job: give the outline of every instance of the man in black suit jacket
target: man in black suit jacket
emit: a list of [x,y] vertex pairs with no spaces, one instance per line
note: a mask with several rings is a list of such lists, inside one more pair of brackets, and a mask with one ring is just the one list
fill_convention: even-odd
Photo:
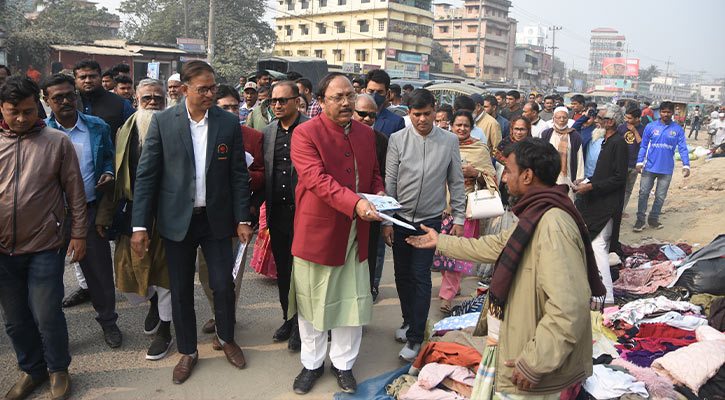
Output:
[[238,119],[214,105],[216,86],[213,69],[206,62],[192,61],[185,64],[181,72],[185,102],[153,116],[147,133],[137,171],[132,222],[134,230],[131,241],[132,248],[141,258],[148,248],[148,234],[154,217],[166,251],[172,300],[172,312],[179,352],[183,355],[173,371],[173,383],[183,383],[189,376],[198,358],[195,314],[194,309],[194,280],[196,252],[200,244],[208,262],[210,284],[213,292],[217,335],[214,339],[216,345],[220,345],[229,361],[239,369],[246,365],[242,351],[234,340],[234,286],[232,278],[233,261],[231,237],[236,234],[242,243],[249,243],[252,237],[251,218],[249,211],[249,185],[242,134]]

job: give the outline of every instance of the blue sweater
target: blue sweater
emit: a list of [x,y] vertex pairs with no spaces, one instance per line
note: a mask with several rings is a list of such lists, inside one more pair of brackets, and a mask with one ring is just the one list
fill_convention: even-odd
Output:
[[657,120],[647,125],[644,131],[636,165],[644,165],[644,171],[660,174],[672,174],[674,169],[674,158],[675,148],[679,151],[683,165],[683,167],[689,167],[689,157],[685,137],[685,133],[681,126],[672,121],[667,125],[663,124],[661,120]]

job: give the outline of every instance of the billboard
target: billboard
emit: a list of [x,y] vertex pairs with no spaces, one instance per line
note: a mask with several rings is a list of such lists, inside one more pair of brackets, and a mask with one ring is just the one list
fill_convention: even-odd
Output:
[[639,59],[611,58],[604,58],[603,61],[602,75],[609,76],[638,76],[639,72]]

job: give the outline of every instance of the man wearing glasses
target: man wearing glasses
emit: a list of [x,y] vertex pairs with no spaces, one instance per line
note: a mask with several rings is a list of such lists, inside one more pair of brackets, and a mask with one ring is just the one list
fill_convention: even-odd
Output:
[[121,205],[122,217],[114,258],[116,274],[116,286],[127,298],[132,305],[139,305],[149,301],[150,306],[144,322],[143,332],[147,335],[155,335],[146,354],[147,360],[159,360],[167,355],[173,342],[170,330],[172,310],[167,264],[161,238],[157,230],[152,228],[149,254],[141,259],[133,256],[131,246],[132,227],[131,222],[134,199],[134,189],[139,158],[148,132],[152,117],[166,108],[166,95],[162,82],[154,79],[144,79],[139,82],[136,92],[139,108],[119,130],[116,137],[115,172],[117,178],[113,190],[103,197],[95,221],[96,229],[99,235],[105,236],[105,231],[113,222],[114,215]]
[[172,313],[180,359],[173,371],[173,383],[181,384],[188,379],[198,359],[194,291],[195,262],[197,249],[201,244],[208,265],[210,285],[213,291],[216,327],[216,341],[223,350],[228,361],[237,368],[243,368],[246,364],[243,353],[234,340],[234,300],[232,236],[236,235],[242,243],[249,243],[252,236],[248,171],[246,165],[244,144],[238,118],[215,105],[216,82],[213,68],[205,62],[195,60],[185,63],[181,71],[182,91],[186,97],[184,103],[163,111],[152,118],[137,169],[133,211],[131,247],[138,257],[149,257],[149,231],[155,226],[162,238],[166,253],[171,291]]
[[263,129],[263,139],[266,215],[272,250],[277,268],[277,283],[284,322],[273,335],[273,340],[277,342],[288,340],[288,350],[299,351],[301,346],[298,325],[297,314],[291,315],[287,313],[292,263],[291,254],[295,208],[295,190],[298,177],[290,157],[292,135],[297,126],[310,119],[298,111],[299,101],[299,88],[293,81],[280,81],[273,86],[270,104],[275,119]]

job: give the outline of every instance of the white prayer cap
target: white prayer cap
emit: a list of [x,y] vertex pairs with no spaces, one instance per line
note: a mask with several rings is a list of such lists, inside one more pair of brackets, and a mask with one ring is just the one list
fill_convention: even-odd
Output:
[[559,106],[561,107],[557,107],[554,111],[554,115],[555,115],[560,112],[563,112],[567,114],[568,116],[569,112],[568,108],[567,108],[563,106]]
[[179,73],[174,73],[168,78],[168,82],[174,81],[181,82],[180,75]]

